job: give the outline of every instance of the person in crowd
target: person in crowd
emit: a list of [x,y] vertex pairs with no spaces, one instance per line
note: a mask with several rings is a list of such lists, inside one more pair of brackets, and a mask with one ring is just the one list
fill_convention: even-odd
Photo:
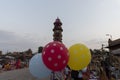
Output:
[[107,76],[106,78],[106,72],[102,69],[104,68],[100,66],[99,70],[100,68],[100,80],[108,80]]
[[55,77],[54,71],[52,71],[50,76],[50,80],[56,80],[54,79]]
[[18,59],[15,64],[16,68],[16,69],[20,69],[21,67],[21,61],[22,60]]
[[83,78],[83,80],[89,80],[90,76],[90,72],[89,67],[86,67],[86,68],[82,70]]
[[5,72],[6,71],[11,70],[11,67],[9,63],[7,62],[4,67]]
[[0,64],[0,73],[2,69],[2,64]]
[[79,71],[71,70],[71,76],[72,80],[78,80],[78,77]]
[[71,74],[71,72],[69,67],[68,64],[65,68],[65,80],[70,80]]
[[52,71],[50,76],[50,80],[65,80],[64,74],[63,70],[59,71]]
[[77,80],[83,80],[83,75],[81,69],[78,74],[78,76]]

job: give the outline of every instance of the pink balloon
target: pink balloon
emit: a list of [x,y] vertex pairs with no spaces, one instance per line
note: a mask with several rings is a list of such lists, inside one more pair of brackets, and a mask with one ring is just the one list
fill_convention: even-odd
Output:
[[42,57],[43,61],[46,66],[47,67],[52,70],[55,71],[59,71],[65,68],[68,62],[69,57],[68,50],[63,43],[56,41],[55,41],[48,43],[43,49],[42,53]]

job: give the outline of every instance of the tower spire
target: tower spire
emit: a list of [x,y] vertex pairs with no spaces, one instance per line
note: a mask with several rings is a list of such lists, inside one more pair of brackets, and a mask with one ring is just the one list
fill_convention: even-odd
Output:
[[53,30],[54,34],[53,35],[53,39],[54,41],[58,41],[62,42],[62,32],[63,30],[61,26],[62,26],[62,23],[58,17],[57,18],[54,23],[54,27]]

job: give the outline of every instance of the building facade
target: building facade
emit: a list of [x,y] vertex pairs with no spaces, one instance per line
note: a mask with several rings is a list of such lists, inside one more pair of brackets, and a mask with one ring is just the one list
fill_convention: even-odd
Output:
[[120,37],[119,39],[113,40],[109,39],[108,42],[108,47],[106,48],[109,48],[110,53],[114,55],[119,55],[120,57]]

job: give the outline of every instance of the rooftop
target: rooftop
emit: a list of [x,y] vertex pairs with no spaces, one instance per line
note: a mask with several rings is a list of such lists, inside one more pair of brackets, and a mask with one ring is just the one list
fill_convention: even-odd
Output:
[[120,38],[118,39],[111,41],[113,40],[109,40],[109,47],[116,46],[116,45],[120,45]]

